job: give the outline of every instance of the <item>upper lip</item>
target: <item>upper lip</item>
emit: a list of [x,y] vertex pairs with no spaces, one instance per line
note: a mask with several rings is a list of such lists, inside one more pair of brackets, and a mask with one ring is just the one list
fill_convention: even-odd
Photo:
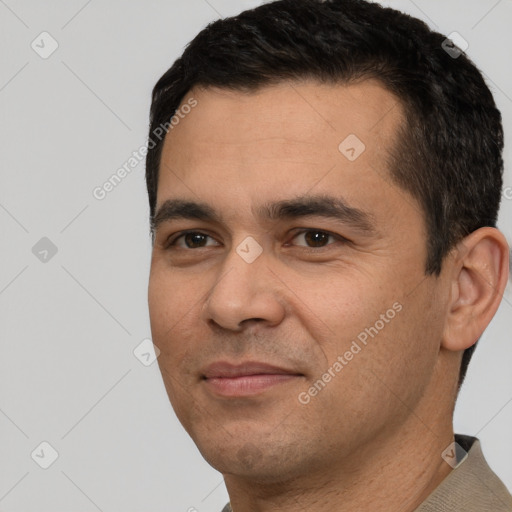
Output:
[[220,361],[211,364],[204,368],[201,373],[202,377],[207,379],[212,378],[234,378],[238,377],[262,374],[281,374],[302,375],[301,373],[294,370],[276,366],[261,362],[253,361],[249,361],[237,364],[233,364],[228,362]]

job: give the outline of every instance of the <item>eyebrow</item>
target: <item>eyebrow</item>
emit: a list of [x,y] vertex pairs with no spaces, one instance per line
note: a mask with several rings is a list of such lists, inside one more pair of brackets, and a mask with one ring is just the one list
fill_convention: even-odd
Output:
[[[257,208],[255,212],[260,218],[272,221],[297,219],[307,217],[318,217],[340,221],[367,235],[372,235],[376,233],[373,217],[369,212],[351,206],[342,198],[325,195],[307,195],[265,204]],[[222,224],[223,220],[222,216],[206,203],[177,199],[168,199],[160,206],[151,223],[151,229],[153,234],[163,222],[177,219],[190,219]]]

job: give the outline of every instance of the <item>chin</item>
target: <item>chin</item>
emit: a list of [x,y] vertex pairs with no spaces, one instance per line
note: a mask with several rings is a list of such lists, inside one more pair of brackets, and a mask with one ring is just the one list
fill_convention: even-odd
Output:
[[202,445],[196,444],[205,460],[215,469],[224,475],[249,479],[251,482],[266,485],[287,482],[301,476],[308,471],[309,462],[301,459],[302,448],[295,443],[283,445],[281,440],[278,444],[267,440],[260,442],[243,441],[239,438],[225,441],[223,445],[217,444],[215,440],[211,439]]

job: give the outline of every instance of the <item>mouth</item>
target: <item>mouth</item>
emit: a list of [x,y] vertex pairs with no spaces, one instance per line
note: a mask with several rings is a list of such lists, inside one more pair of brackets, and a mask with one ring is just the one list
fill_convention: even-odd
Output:
[[236,365],[226,362],[217,362],[212,364],[205,368],[201,375],[202,380],[210,391],[216,395],[224,397],[240,397],[257,395],[271,388],[296,380],[305,376],[294,370],[275,366],[260,362],[253,362],[251,361]]

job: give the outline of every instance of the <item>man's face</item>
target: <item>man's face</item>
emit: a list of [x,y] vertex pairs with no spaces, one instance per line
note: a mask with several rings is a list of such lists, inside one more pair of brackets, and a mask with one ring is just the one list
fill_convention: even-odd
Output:
[[[348,86],[288,82],[249,93],[197,88],[190,93],[199,103],[167,136],[162,154],[157,199],[157,226],[149,289],[149,303],[153,340],[162,353],[158,359],[164,382],[176,414],[206,459],[221,472],[246,475],[265,481],[296,476],[352,457],[372,440],[387,438],[407,421],[434,374],[442,335],[443,309],[447,297],[440,278],[425,277],[426,237],[424,217],[415,199],[391,182],[386,161],[404,114],[396,98],[373,81]],[[174,199],[208,206],[206,211],[176,208]],[[325,205],[338,206],[337,215],[326,215]]]

